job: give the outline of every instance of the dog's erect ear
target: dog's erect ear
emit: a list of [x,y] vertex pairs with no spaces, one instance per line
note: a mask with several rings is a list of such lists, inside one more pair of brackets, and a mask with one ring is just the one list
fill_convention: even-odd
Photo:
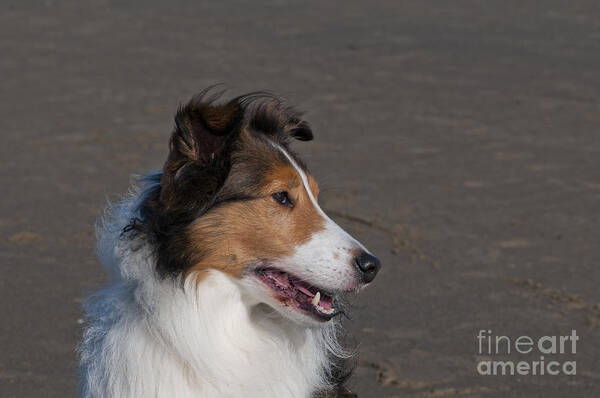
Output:
[[209,186],[219,183],[220,178],[216,174],[227,174],[228,156],[227,151],[238,132],[244,113],[243,107],[235,100],[222,104],[214,104],[215,98],[205,100],[202,95],[194,97],[187,105],[180,108],[175,117],[175,129],[170,140],[170,151],[164,167],[161,182],[161,197],[164,199],[171,189],[179,176],[188,169],[194,169],[196,174],[215,174],[214,178],[202,177],[203,180],[213,180],[214,184],[204,187],[209,190],[218,188]]

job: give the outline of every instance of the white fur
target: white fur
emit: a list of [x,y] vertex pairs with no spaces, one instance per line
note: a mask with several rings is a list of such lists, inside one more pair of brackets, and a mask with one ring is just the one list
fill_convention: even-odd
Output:
[[88,322],[81,345],[81,396],[87,398],[147,398],[178,397],[217,398],[234,397],[279,398],[288,397],[307,398],[320,389],[328,388],[329,355],[343,355],[335,339],[335,322],[331,321],[318,327],[301,326],[253,298],[254,282],[245,278],[238,280],[214,270],[196,286],[195,277],[188,277],[186,281],[158,278],[155,272],[155,260],[150,247],[140,238],[121,238],[121,231],[134,214],[140,195],[135,194],[112,210],[98,230],[99,257],[112,276],[112,283],[92,297],[86,307]]
[[312,235],[308,241],[297,247],[292,255],[278,262],[278,266],[287,271],[294,273],[303,280],[316,285],[323,286],[331,290],[356,290],[360,287],[354,260],[357,250],[368,251],[365,247],[329,218],[319,205],[309,185],[308,178],[305,173],[283,147],[273,144],[285,156],[301,178],[304,187],[314,207],[324,220],[325,228]]

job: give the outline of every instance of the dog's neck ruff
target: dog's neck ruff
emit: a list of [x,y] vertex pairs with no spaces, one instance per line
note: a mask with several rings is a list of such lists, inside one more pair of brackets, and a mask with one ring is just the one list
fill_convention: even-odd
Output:
[[139,199],[133,196],[129,201],[113,210],[113,214],[99,230],[99,252],[101,261],[112,273],[114,281],[90,300],[86,308],[89,320],[80,349],[82,360],[82,398],[133,397],[205,398],[244,397],[276,398],[287,397],[307,398],[327,386],[328,356],[335,346],[333,323],[321,328],[301,328],[246,295],[243,281],[213,270],[198,284],[193,275],[184,281],[157,277],[151,247],[140,238],[127,239],[120,233],[132,215]]

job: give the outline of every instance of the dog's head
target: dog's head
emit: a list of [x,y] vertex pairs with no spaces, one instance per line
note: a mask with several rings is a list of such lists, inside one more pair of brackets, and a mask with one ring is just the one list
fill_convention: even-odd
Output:
[[201,281],[208,270],[218,270],[240,280],[257,302],[267,304],[286,316],[300,322],[318,323],[327,321],[338,313],[335,300],[337,295],[346,292],[355,292],[373,280],[380,267],[380,261],[325,214],[318,204],[319,187],[304,164],[288,146],[293,139],[308,141],[313,137],[310,127],[297,113],[272,96],[261,94],[249,94],[217,105],[215,97],[197,96],[178,111],[175,120],[176,126],[170,141],[170,152],[162,172],[159,189],[144,201],[141,208],[142,219],[155,241],[158,257],[157,270],[162,276],[179,275]]

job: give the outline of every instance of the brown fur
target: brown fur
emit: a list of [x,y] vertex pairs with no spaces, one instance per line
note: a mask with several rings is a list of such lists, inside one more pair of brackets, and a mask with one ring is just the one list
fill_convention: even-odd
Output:
[[[324,220],[313,204],[296,170],[289,164],[273,168],[264,178],[264,185],[259,188],[257,198],[249,201],[233,202],[210,211],[201,218],[192,223],[188,231],[188,238],[193,248],[205,252],[204,256],[189,269],[186,274],[211,269],[217,269],[235,277],[241,277],[246,266],[284,257],[291,254],[297,246],[305,242],[316,232],[323,228]],[[285,207],[273,200],[272,193],[287,191],[294,204],[293,208]],[[309,176],[312,195],[318,196],[318,187],[313,178]]]

